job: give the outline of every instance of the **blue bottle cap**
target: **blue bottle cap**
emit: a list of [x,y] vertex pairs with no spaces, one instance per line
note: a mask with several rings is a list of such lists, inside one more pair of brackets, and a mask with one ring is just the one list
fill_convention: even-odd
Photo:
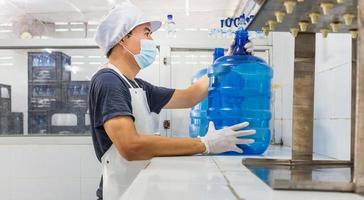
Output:
[[231,47],[231,54],[234,55],[250,55],[250,53],[246,52],[245,48],[244,47],[247,42],[249,42],[248,36],[248,32],[245,30],[241,28],[235,32],[235,37],[233,45]]
[[173,20],[173,15],[172,14],[168,14],[167,17],[168,20]]

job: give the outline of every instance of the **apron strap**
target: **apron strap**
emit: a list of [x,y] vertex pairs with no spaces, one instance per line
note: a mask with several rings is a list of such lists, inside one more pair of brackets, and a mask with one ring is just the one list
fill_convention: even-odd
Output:
[[[126,77],[121,73],[119,69],[110,63],[108,63],[107,67],[114,70],[116,72],[125,80],[123,81],[126,81],[130,88],[134,88]],[[133,82],[138,86],[136,87],[140,87],[139,84],[138,85],[136,81]]]
[[132,81],[136,84],[138,88],[143,88],[138,84],[139,83],[135,80]]

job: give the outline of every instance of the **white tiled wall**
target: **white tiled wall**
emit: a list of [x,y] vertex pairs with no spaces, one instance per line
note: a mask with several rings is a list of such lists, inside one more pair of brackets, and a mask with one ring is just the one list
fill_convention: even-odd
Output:
[[339,159],[350,159],[350,136],[351,102],[351,69],[352,65],[351,60],[351,38],[350,34],[329,34],[328,38],[324,39],[322,38],[321,34],[316,34],[316,62],[315,93],[315,108],[314,115],[315,119],[314,128],[314,151],[318,153]]
[[285,33],[277,32],[273,34],[273,62],[274,76],[272,81],[275,86],[273,90],[274,106],[274,114],[273,118],[274,122],[274,128],[275,142],[280,142],[281,138],[286,146],[291,146],[292,124],[292,113],[293,91],[293,78],[294,56],[294,40],[290,33]]
[[99,183],[101,174],[101,167],[95,156],[92,144],[86,144],[84,145],[0,145],[0,189],[1,199],[6,200],[54,200],[77,199],[85,200],[96,199],[95,193]]
[[[349,34],[329,34],[329,38],[323,39],[320,33],[316,35],[315,86],[314,131],[314,152],[339,159],[349,159],[350,153],[350,142],[351,88],[351,38]],[[273,33],[273,63],[274,75],[273,82],[277,87],[273,89],[274,97],[274,128],[276,141],[282,138],[284,145],[291,146],[292,134],[292,113],[293,93],[294,41],[292,37],[289,33]]]

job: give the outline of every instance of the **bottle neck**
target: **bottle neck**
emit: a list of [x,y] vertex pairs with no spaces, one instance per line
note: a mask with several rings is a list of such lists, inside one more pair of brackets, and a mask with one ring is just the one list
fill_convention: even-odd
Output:
[[224,49],[222,48],[216,48],[214,49],[213,58],[213,63],[219,58],[224,56]]
[[236,33],[235,38],[234,44],[232,48],[231,54],[234,55],[252,55],[248,53],[244,47],[247,42],[249,42],[248,37],[248,33],[245,31],[241,31],[241,30]]

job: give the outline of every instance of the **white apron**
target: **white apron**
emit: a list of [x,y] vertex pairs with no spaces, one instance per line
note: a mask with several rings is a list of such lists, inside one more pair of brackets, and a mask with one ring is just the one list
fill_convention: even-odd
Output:
[[[123,194],[141,170],[146,167],[149,162],[148,160],[140,161],[128,161],[120,155],[113,143],[112,145],[105,153],[101,159],[103,170],[103,200],[119,200]],[[107,67],[112,69],[118,73],[128,84],[131,97],[132,110],[135,121],[134,121],[137,132],[145,134],[158,133],[158,115],[150,112],[145,91],[141,88],[134,88],[122,73],[113,65],[109,63]]]

